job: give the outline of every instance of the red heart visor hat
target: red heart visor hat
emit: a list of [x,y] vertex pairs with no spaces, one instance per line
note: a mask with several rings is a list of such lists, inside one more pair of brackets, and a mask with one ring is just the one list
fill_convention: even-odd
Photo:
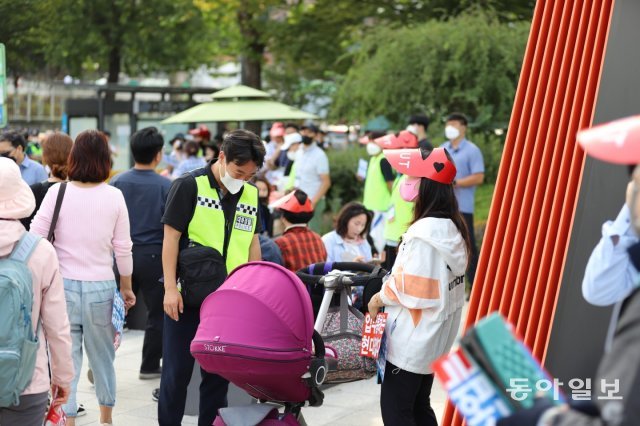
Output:
[[611,163],[632,165],[635,164],[640,164],[640,115],[630,117],[613,121],[580,131],[577,135],[577,140],[588,155],[600,160]]
[[394,169],[405,175],[416,178],[426,178],[444,184],[450,184],[454,181],[457,171],[455,165],[447,156],[445,149],[440,147],[434,149],[423,158],[423,152],[420,148],[412,149],[396,149],[384,150],[384,155]]
[[274,209],[278,209],[292,213],[313,213],[313,207],[309,198],[307,197],[305,203],[301,204],[295,196],[297,190],[290,193],[279,199],[273,203],[269,207]]
[[396,135],[394,134],[389,134],[379,138],[377,138],[373,141],[377,144],[384,150],[404,149],[413,148],[417,148],[419,143],[417,136],[409,131],[403,130]]

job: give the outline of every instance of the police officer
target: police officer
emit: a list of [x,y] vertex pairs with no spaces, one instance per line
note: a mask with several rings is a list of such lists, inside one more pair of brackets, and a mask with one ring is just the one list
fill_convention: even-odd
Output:
[[[185,174],[175,180],[169,193],[162,222],[164,226],[164,238],[162,255],[165,291],[164,306],[163,364],[158,409],[158,420],[160,425],[180,425],[184,412],[188,385],[192,374],[194,359],[190,353],[190,345],[199,324],[199,309],[184,305],[182,296],[177,286],[177,262],[180,249],[194,245],[211,247],[223,255],[227,274],[238,266],[249,261],[262,260],[258,235],[261,231],[257,188],[248,182],[263,165],[265,154],[264,146],[258,136],[248,130],[234,130],[224,138],[219,158],[211,161],[204,167]],[[228,382],[221,377],[201,370],[199,425],[212,425],[218,409],[225,407]]]

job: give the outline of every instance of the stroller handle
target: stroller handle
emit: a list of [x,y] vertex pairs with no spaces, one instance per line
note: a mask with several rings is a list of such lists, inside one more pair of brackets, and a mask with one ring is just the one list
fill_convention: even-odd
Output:
[[315,356],[318,358],[324,359],[325,355],[325,350],[324,341],[322,337],[319,332],[314,329],[312,337],[313,344],[314,344],[315,351]]
[[373,265],[365,263],[355,262],[325,262],[313,264],[306,268],[301,269],[295,273],[305,285],[316,285],[325,275],[334,270],[363,272],[369,275],[345,277],[344,284],[355,286],[361,286],[366,285],[369,280],[374,276],[378,276],[382,268],[378,265]]

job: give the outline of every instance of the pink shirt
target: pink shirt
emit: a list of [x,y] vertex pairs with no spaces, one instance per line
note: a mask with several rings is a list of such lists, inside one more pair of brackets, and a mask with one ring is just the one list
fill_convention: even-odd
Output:
[[[55,250],[47,241],[41,240],[34,250],[27,264],[32,274],[33,297],[32,316],[32,321],[35,331],[38,321],[43,322],[38,336],[39,344],[34,373],[29,385],[21,394],[33,394],[45,392],[49,389],[49,363],[51,367],[52,382],[63,387],[70,386],[74,376],[74,368],[71,356],[71,339],[63,283],[58,267],[58,261]],[[25,231],[21,223],[17,221],[0,220],[0,257],[8,256]],[[47,356],[47,343],[49,348],[50,359]]]
[[[128,213],[124,198],[120,190],[103,183],[93,187],[81,187],[68,182],[61,207],[56,227],[54,244],[60,263],[60,271],[63,278],[81,281],[94,281],[113,280],[115,276],[112,268],[114,256],[120,274],[124,276],[131,275],[133,267]],[[31,225],[30,231],[47,238],[60,184],[56,184],[49,189]]]

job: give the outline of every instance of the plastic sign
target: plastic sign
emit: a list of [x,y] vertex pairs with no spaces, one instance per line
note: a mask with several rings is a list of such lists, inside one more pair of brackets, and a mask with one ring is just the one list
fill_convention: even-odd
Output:
[[374,321],[368,312],[365,316],[360,352],[361,356],[377,359],[379,353],[382,337],[383,336],[388,313],[378,313]]

